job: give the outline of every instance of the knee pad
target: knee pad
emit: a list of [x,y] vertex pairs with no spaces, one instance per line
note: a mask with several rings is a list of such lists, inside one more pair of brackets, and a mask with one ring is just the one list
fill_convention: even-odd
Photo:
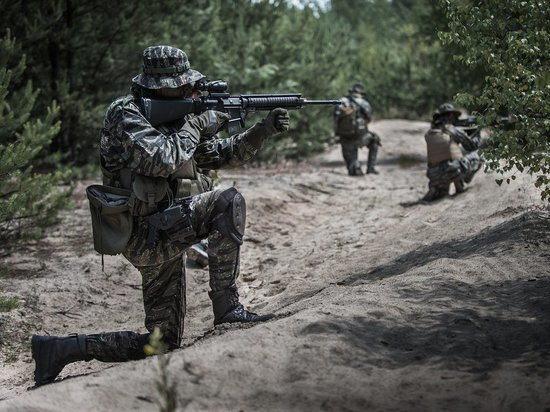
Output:
[[245,229],[246,217],[246,205],[244,197],[233,187],[223,191],[215,202],[214,209],[214,218],[212,228],[217,230],[224,236],[232,240],[240,246],[243,242],[243,238]]

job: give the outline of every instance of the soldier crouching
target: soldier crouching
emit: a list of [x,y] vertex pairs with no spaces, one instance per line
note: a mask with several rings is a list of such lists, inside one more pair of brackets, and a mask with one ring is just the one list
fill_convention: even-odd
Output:
[[427,147],[427,158],[428,162],[427,175],[429,182],[429,190],[422,200],[430,202],[448,196],[451,183],[454,184],[456,193],[464,192],[466,184],[471,182],[476,172],[481,168],[483,161],[477,151],[480,143],[480,134],[469,135],[454,124],[461,114],[451,103],[443,103],[434,113],[430,129],[425,135]]
[[144,50],[143,72],[133,79],[132,94],[115,100],[107,110],[101,134],[100,156],[105,186],[97,186],[90,191],[101,197],[109,194],[100,192],[129,193],[127,204],[130,216],[128,238],[119,252],[141,272],[147,334],[125,331],[61,337],[36,335],[32,337],[32,354],[36,364],[34,377],[37,386],[53,382],[66,364],[94,359],[106,362],[120,362],[145,358],[144,346],[149,342],[150,333],[159,328],[163,342],[170,350],[180,347],[186,308],[185,251],[195,243],[207,238],[209,246],[210,297],[214,314],[214,324],[263,321],[273,318],[272,314],[260,315],[247,311],[240,302],[236,283],[239,273],[239,257],[245,228],[246,206],[243,196],[234,188],[211,190],[212,183],[205,171],[241,165],[251,159],[271,136],[288,130],[289,118],[286,109],[273,109],[263,120],[244,132],[222,139],[216,134],[227,123],[229,116],[223,112],[209,111],[153,127],[145,116],[139,100],[145,96],[157,99],[194,98],[194,83],[204,76],[190,68],[186,54],[177,48],[166,46],[153,46]]

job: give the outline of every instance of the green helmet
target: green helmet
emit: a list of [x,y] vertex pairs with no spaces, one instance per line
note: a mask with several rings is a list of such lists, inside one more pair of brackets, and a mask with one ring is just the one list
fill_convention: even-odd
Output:
[[201,73],[195,70],[191,69],[187,55],[181,50],[177,48],[169,46],[152,46],[145,49],[143,53],[143,72],[132,79],[133,82],[147,89],[176,88],[196,81],[204,77]]

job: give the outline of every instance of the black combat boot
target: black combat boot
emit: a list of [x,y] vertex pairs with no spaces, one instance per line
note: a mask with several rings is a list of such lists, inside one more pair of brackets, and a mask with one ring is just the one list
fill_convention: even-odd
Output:
[[429,202],[433,201],[438,200],[448,195],[449,191],[449,187],[438,187],[432,186],[431,188],[430,186],[428,193],[421,199],[424,201]]
[[367,174],[379,174],[379,173],[375,168],[377,156],[378,149],[378,145],[375,143],[374,145],[373,143],[369,149],[367,164]]
[[65,337],[33,335],[31,340],[32,356],[35,361],[36,366],[34,374],[35,383],[37,387],[46,384],[52,383],[66,365],[78,361],[88,361],[93,358],[87,354],[86,347],[86,335],[73,335]]
[[362,170],[361,167],[360,163],[356,161],[357,162],[352,163],[348,168],[348,174],[351,176],[362,176],[364,175]]
[[458,179],[453,182],[455,187],[455,194],[459,194],[464,192],[466,190],[464,181],[460,179]]
[[218,325],[223,323],[250,322],[259,322],[269,320],[275,316],[272,314],[260,315],[247,311],[239,301],[238,297],[239,297],[236,285],[232,284],[229,288],[214,292],[208,292],[213,304],[214,320],[214,325]]

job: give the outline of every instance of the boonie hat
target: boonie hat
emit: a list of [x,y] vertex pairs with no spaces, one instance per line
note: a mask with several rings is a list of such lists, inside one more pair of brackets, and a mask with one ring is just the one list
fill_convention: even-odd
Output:
[[179,49],[174,47],[160,45],[162,46],[152,46],[145,49],[143,53],[143,62],[142,73],[133,78],[132,81],[137,84],[148,89],[175,88],[194,82],[204,77],[201,73],[190,68],[190,64],[186,53]]
[[460,117],[461,113],[458,109],[455,108],[453,104],[449,103],[443,103],[437,108],[433,114],[433,118],[436,118],[448,113],[452,113]]
[[358,93],[363,94],[366,92],[362,83],[355,83],[352,87],[349,92],[352,93]]

